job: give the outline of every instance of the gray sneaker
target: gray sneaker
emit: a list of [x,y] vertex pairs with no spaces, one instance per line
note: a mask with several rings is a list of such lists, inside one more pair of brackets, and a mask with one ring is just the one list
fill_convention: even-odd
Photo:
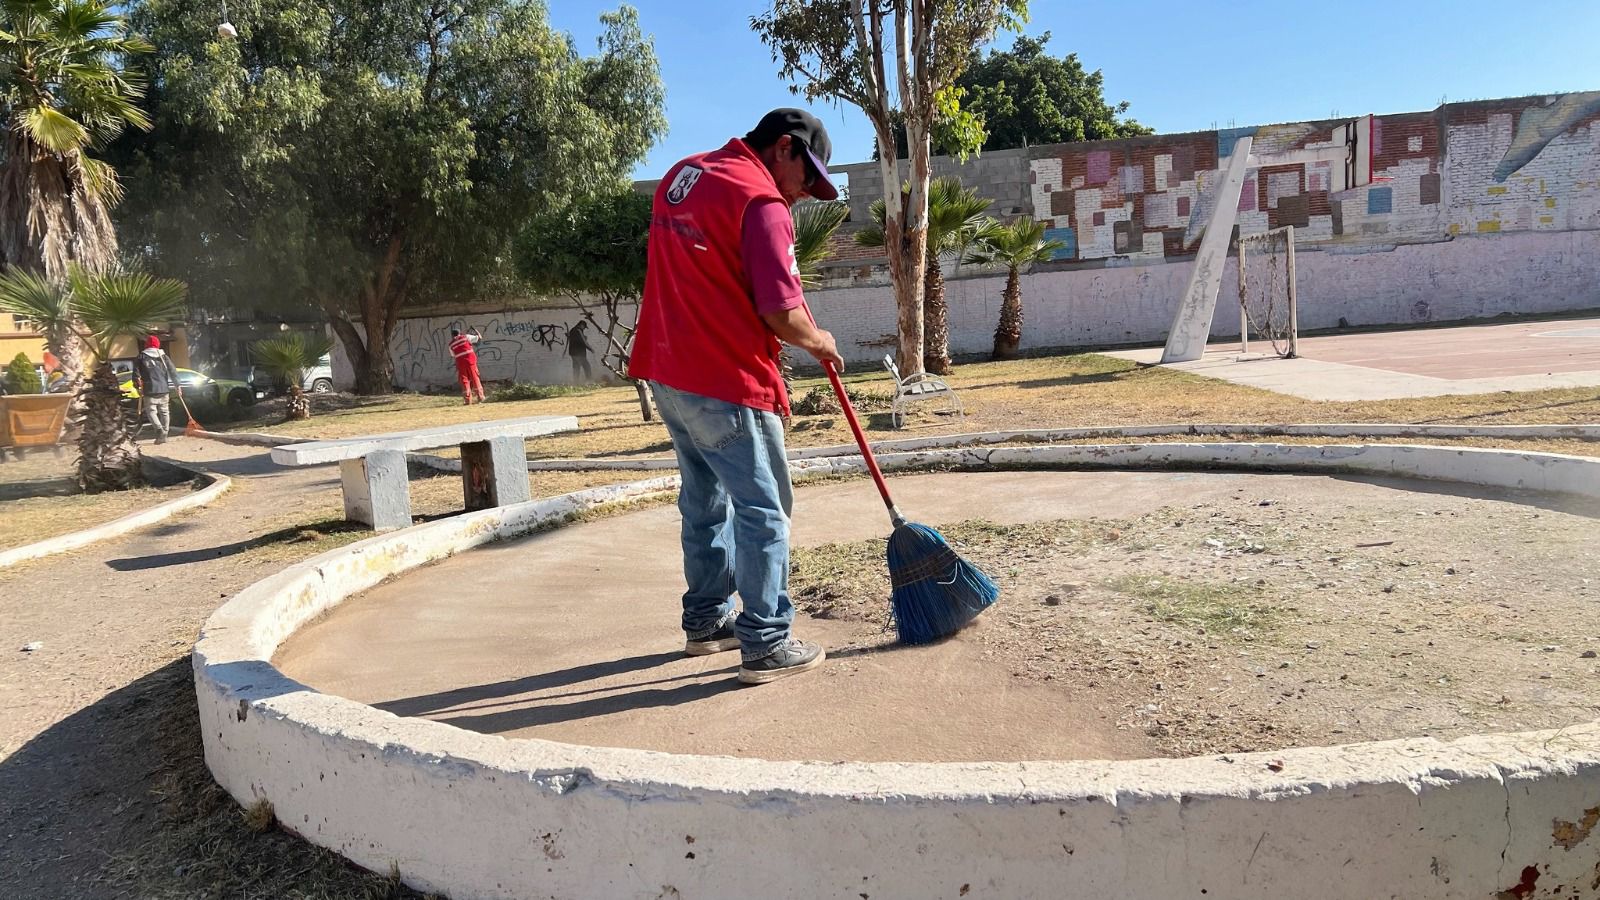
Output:
[[741,683],[754,685],[763,684],[816,668],[825,660],[825,651],[819,644],[795,639],[788,639],[780,643],[773,653],[760,659],[743,661],[737,677]]
[[692,656],[703,656],[740,648],[740,642],[734,627],[735,617],[729,616],[712,634],[703,637],[686,639],[685,654]]

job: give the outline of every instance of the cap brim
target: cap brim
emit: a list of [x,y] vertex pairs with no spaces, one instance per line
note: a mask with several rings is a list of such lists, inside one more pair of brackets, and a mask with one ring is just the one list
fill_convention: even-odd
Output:
[[836,187],[831,181],[831,177],[826,167],[808,146],[804,149],[810,161],[818,174],[818,178],[811,186],[808,192],[814,198],[823,201],[832,201],[838,199],[838,191]]

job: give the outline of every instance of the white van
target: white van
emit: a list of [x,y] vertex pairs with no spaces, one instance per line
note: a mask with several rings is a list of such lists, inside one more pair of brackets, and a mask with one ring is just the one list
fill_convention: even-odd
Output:
[[333,379],[331,367],[331,354],[324,354],[319,359],[314,367],[307,369],[302,385],[302,389],[314,393],[327,393],[333,389]]

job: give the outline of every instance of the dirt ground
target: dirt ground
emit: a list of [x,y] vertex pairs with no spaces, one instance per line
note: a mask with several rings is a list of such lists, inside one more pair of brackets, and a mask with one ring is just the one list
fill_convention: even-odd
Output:
[[[343,522],[336,467],[286,470],[269,465],[265,452],[178,437],[162,448],[165,455],[195,462],[234,477],[234,487],[215,504],[105,543],[0,570],[0,898],[7,900],[198,900],[336,900],[414,897],[385,874],[362,873],[330,854],[252,819],[214,785],[203,764],[188,654],[200,626],[227,596],[290,563],[370,534]],[[414,481],[413,494],[418,512],[432,516],[460,507],[458,476]],[[545,496],[594,476],[535,479],[535,494]]]
[[28,452],[20,461],[11,453],[0,464],[0,551],[102,524],[180,496],[191,489],[187,478],[172,469],[151,467],[148,473],[150,487],[138,490],[90,495],[79,493],[75,482],[76,462],[72,449],[66,448],[59,455],[36,450]]
[[[1151,736],[1164,755],[1186,756],[1428,735],[1444,739],[1478,732],[1552,728],[1600,717],[1600,519],[1600,509],[1551,508],[1538,496],[1486,498],[1406,491],[1417,483],[1344,483],[1306,478],[1240,487],[1225,499],[1173,504],[1132,518],[1077,518],[1011,525],[969,519],[946,528],[947,537],[1002,586],[1004,601],[960,639],[981,644],[985,660],[1026,682],[1047,684],[1116,712],[1116,724]],[[812,616],[882,625],[889,584],[882,565],[883,543],[875,540],[804,548],[796,554],[793,590],[798,607]]]
[[474,551],[412,573],[351,600],[292,638],[276,662],[296,680],[390,710],[488,733],[667,751],[792,759],[911,761],[1135,758],[1553,727],[1595,718],[1600,709],[1599,635],[1600,584],[1593,584],[1600,510],[1557,510],[1538,494],[1451,494],[1432,484],[1302,475],[1016,472],[896,476],[897,500],[920,520],[939,525],[1003,586],[1003,599],[972,628],[935,647],[898,649],[887,629],[881,507],[866,481],[854,479],[800,489],[795,513],[797,633],[823,641],[831,659],[818,674],[746,691],[734,686],[732,654],[686,660],[677,650],[677,513],[658,507]]

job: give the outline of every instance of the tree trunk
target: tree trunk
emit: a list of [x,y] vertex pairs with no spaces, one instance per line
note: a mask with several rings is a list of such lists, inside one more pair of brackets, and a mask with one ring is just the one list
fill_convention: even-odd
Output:
[[87,493],[129,489],[144,484],[141,454],[129,434],[121,413],[122,392],[109,361],[101,361],[83,392],[87,408],[87,415],[79,438],[78,481],[80,488]]
[[1008,278],[1003,294],[1003,301],[998,325],[994,337],[993,358],[997,360],[1013,359],[1017,356],[1020,343],[1023,312],[1021,301],[1019,271],[1013,267],[1008,274]]
[[948,343],[947,307],[941,266],[936,254],[929,254],[925,268],[924,291],[924,328],[925,336],[924,363],[927,371],[938,375],[949,375],[951,371]]
[[638,400],[643,421],[648,423],[654,421],[650,399],[644,382],[639,380],[633,380],[631,379],[638,395]]
[[394,392],[394,365],[389,351],[391,334],[386,327],[380,325],[376,328],[369,326],[367,330],[364,365],[356,370],[355,390],[357,394],[369,396],[386,395]]
[[59,155],[38,146],[23,128],[9,128],[0,169],[0,263],[41,272],[50,280],[64,284],[70,265],[75,263],[97,274],[110,268],[117,258],[117,240],[106,204],[87,189],[79,150]]
[[299,384],[291,383],[289,387],[289,393],[286,408],[286,421],[311,419],[311,411],[309,399]]

